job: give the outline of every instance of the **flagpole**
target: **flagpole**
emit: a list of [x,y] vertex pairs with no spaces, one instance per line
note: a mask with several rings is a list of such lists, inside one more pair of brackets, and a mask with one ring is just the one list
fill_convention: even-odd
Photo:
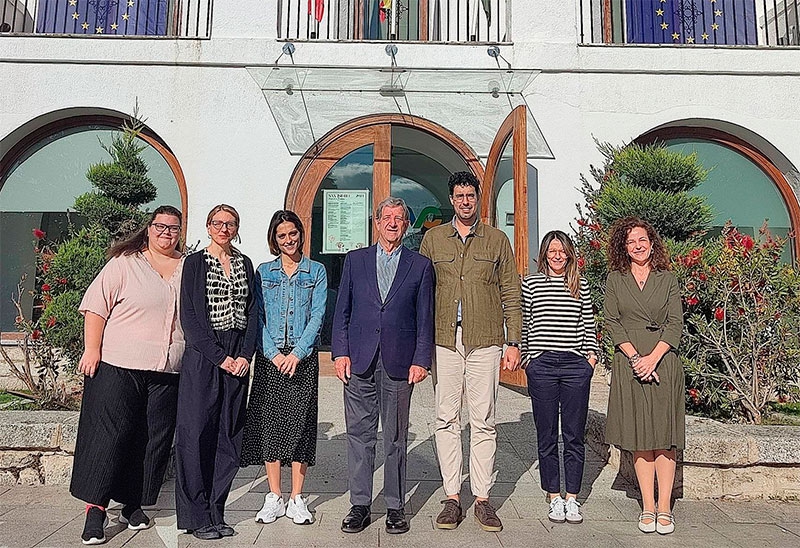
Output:
[[389,36],[390,34],[390,39],[395,40],[397,39],[397,16],[398,18],[397,0],[391,3],[390,18],[390,29]]

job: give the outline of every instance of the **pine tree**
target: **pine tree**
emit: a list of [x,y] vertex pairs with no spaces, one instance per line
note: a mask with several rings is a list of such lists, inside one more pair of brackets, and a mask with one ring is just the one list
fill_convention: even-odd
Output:
[[596,307],[601,309],[608,266],[606,251],[608,240],[608,230],[613,222],[626,216],[637,216],[651,223],[663,238],[671,253],[679,253],[696,246],[708,229],[713,219],[713,211],[704,198],[689,193],[706,179],[707,173],[699,163],[696,154],[682,154],[668,150],[664,144],[641,145],[636,143],[623,147],[616,147],[607,143],[596,143],[605,160],[602,168],[590,167],[594,185],[582,174],[580,190],[586,204],[577,204],[579,215],[577,222],[576,237],[584,275],[589,282]]
[[112,137],[110,145],[101,143],[102,148],[109,154],[111,160],[89,166],[86,176],[96,190],[77,197],[73,209],[84,221],[80,227],[71,224],[69,237],[51,251],[43,248],[39,254],[38,277],[41,303],[44,307],[38,323],[48,345],[61,349],[74,365],[79,359],[83,349],[83,320],[77,309],[83,295],[91,282],[106,262],[105,254],[111,242],[139,228],[147,220],[147,213],[139,207],[156,199],[157,189],[148,176],[148,167],[141,154],[145,147],[139,138],[144,126],[135,109],[133,114]]

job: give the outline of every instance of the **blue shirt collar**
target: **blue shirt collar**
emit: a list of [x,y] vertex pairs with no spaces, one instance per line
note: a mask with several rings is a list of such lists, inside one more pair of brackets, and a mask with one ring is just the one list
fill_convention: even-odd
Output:
[[[311,266],[311,260],[307,256],[303,255],[300,262],[298,266],[298,271],[310,272]],[[280,270],[282,267],[281,258],[279,255],[277,258],[269,263],[269,269],[273,271]]]

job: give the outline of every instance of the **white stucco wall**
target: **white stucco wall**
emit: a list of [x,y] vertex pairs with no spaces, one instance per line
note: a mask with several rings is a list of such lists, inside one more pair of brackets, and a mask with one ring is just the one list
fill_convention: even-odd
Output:
[[[1,36],[0,46],[0,156],[13,144],[8,134],[37,117],[62,108],[88,107],[130,112],[137,99],[148,124],[172,149],[185,172],[189,203],[189,240],[205,242],[204,217],[210,207],[222,200],[238,208],[243,218],[241,247],[257,261],[267,256],[264,234],[272,212],[283,206],[287,183],[298,159],[287,151],[261,91],[244,66],[273,63],[280,55],[282,43],[275,40],[275,3],[256,0],[216,3],[211,40],[172,40],[124,38]],[[578,1],[537,1],[513,3],[513,45],[501,45],[502,54],[517,68],[542,69],[530,89],[528,103],[556,159],[531,161],[539,173],[538,233],[565,227],[575,215],[579,174],[601,160],[592,138],[620,144],[664,123],[687,118],[716,119],[739,125],[765,138],[795,166],[800,166],[800,50],[739,47],[578,46]],[[412,67],[496,67],[483,45],[398,44],[398,65]],[[389,66],[383,43],[348,43],[298,42],[294,57],[297,64]]]

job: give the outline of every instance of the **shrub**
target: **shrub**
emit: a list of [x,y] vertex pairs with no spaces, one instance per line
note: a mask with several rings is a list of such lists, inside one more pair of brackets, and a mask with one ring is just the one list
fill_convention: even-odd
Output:
[[760,423],[771,402],[790,399],[796,401],[800,395],[800,336],[797,329],[800,318],[800,275],[792,266],[779,262],[786,239],[772,237],[765,224],[758,239],[740,233],[729,224],[724,229],[722,235],[687,255],[674,257],[674,271],[682,282],[687,309],[687,346],[683,350],[687,379],[687,404],[691,410],[722,418]]
[[111,241],[139,228],[149,215],[139,206],[156,198],[156,188],[147,175],[148,167],[139,155],[145,148],[137,141],[144,124],[134,116],[124,123],[120,135],[114,135],[110,145],[102,145],[112,158],[110,162],[95,164],[88,169],[87,176],[97,191],[77,197],[73,208],[86,222],[81,228],[70,224],[69,237],[61,243],[47,241],[45,233],[39,229],[34,230],[37,259],[37,275],[33,318],[27,318],[19,305],[19,294],[14,301],[18,311],[17,326],[24,336],[19,344],[24,356],[24,363],[18,367],[1,347],[0,353],[13,372],[34,394],[41,405],[64,406],[69,396],[63,380],[56,382],[61,371],[74,372],[83,350],[83,318],[77,310],[83,294],[106,262],[105,255]]
[[42,329],[42,335],[47,344],[62,351],[63,357],[69,360],[71,369],[77,364],[83,351],[83,317],[77,312],[84,292],[72,289],[64,292],[54,297],[48,302],[43,311],[39,323]]
[[109,243],[109,234],[103,229],[95,225],[81,227],[73,237],[55,246],[55,252],[49,254],[46,249],[39,254],[39,266],[41,270],[46,265],[46,272],[42,272],[43,281],[42,286],[50,287],[50,295],[55,296],[68,290],[85,290],[106,262],[105,252]]

